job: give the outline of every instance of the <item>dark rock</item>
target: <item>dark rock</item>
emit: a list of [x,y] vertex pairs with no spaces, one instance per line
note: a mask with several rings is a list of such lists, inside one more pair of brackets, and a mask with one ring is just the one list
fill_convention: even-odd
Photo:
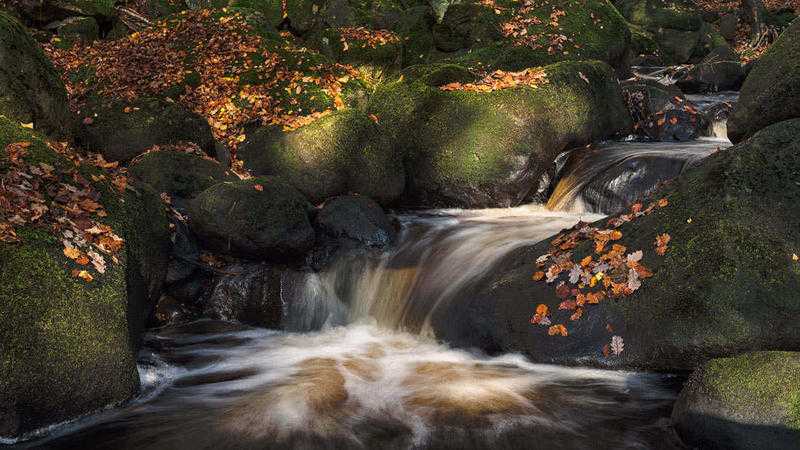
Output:
[[80,40],[90,42],[99,38],[100,31],[97,21],[91,17],[71,17],[61,21],[55,22],[45,28],[54,31],[63,41],[72,42]]
[[713,449],[753,450],[767,447],[771,449],[797,449],[800,444],[800,353],[782,352],[745,353],[736,357],[712,360],[695,371],[685,386],[675,405],[672,416],[673,423],[684,442],[695,448]]
[[195,144],[206,153],[213,155],[215,150],[214,140],[209,126],[205,119],[177,104],[155,99],[140,99],[130,104],[114,103],[91,107],[84,115],[89,119],[84,121],[79,138],[80,143],[89,150],[101,153],[109,161],[128,162],[146,150],[156,145],[167,145],[188,142]]
[[234,320],[253,325],[270,328],[276,328],[281,325],[283,313],[283,305],[281,299],[281,270],[262,264],[232,264],[226,266],[214,279],[209,296],[202,303],[203,315],[212,319],[225,320]]
[[130,164],[129,171],[133,177],[148,184],[160,193],[164,192],[174,196],[191,199],[204,190],[220,182],[233,180],[237,178],[217,161],[210,158],[169,149],[168,146],[159,151],[152,151],[138,157]]
[[733,41],[736,37],[738,22],[738,14],[724,14],[719,20],[719,26],[720,34],[728,41]]
[[739,100],[728,123],[729,138],[735,143],[742,142],[759,130],[767,126],[785,120],[800,117],[800,20],[795,20],[757,62],[743,84]]
[[318,229],[327,237],[340,241],[350,241],[357,245],[375,248],[382,248],[392,243],[396,236],[396,232],[392,224],[380,206],[368,198],[360,196],[346,196],[331,199],[327,201],[317,215],[315,222]]
[[198,319],[200,316],[199,311],[191,309],[184,303],[168,295],[163,295],[159,301],[154,312],[154,318],[156,322],[156,326],[166,326],[182,324]]
[[75,128],[75,121],[69,109],[66,91],[57,73],[37,44],[18,21],[5,12],[0,11],[0,114],[21,123],[32,123],[35,129],[54,138],[70,138]]
[[[644,250],[643,262],[654,274],[632,295],[590,306],[579,321],[569,321],[572,311],[559,310],[560,300],[555,293],[555,285],[530,281],[537,258],[549,252],[550,240],[511,252],[462,298],[434,314],[432,324],[437,337],[451,344],[503,352],[522,351],[535,361],[601,365],[669,370],[691,369],[711,358],[734,355],[746,350],[800,349],[800,298],[794,294],[800,287],[800,274],[791,254],[800,244],[800,189],[791,174],[800,170],[800,119],[769,126],[746,142],[711,156],[657,193],[654,198],[666,197],[670,205],[620,227],[624,239],[618,242],[630,251]],[[530,325],[536,303],[548,304],[554,324],[565,323],[570,336],[548,337],[547,328]],[[619,357],[604,357],[602,351],[614,335],[624,338],[625,348]],[[659,256],[653,251],[655,235],[666,232],[672,237],[665,256]],[[593,242],[584,242],[571,251],[573,262],[594,253]],[[606,219],[595,225],[606,229]]]
[[688,94],[708,93],[721,91],[738,90],[744,81],[744,71],[737,57],[728,53],[730,49],[728,48],[713,52],[701,62],[693,66],[677,80],[676,84],[682,91]]
[[190,204],[191,227],[202,243],[203,247],[220,253],[262,260],[280,260],[300,258],[314,244],[315,234],[309,219],[309,213],[312,207],[296,189],[276,178],[257,178],[252,180],[220,183],[200,193]]

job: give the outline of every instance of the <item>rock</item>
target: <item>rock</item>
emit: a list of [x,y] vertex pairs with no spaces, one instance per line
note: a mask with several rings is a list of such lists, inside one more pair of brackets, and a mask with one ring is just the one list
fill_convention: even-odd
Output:
[[283,313],[283,305],[281,299],[281,274],[279,270],[263,264],[234,264],[225,266],[224,273],[215,277],[210,295],[202,303],[204,317],[220,320],[234,320],[251,325],[270,328],[277,328],[281,325]]
[[757,62],[743,84],[740,97],[728,123],[729,139],[735,143],[742,142],[764,127],[785,120],[800,117],[800,20],[795,20],[783,33],[779,38]]
[[[442,2],[444,15],[433,27],[434,44],[437,50],[452,53],[443,60],[471,67],[480,66],[488,70],[496,69],[518,71],[526,68],[546,65],[567,60],[600,60],[621,71],[626,70],[625,61],[631,41],[631,34],[625,20],[609,2],[593,0],[585,1],[578,7],[566,0],[556,0],[545,5],[516,3],[500,8],[488,8],[478,0],[471,0],[462,2]],[[549,25],[553,11],[559,9],[569,12],[558,20],[558,30],[570,44],[558,44],[554,46],[530,45],[525,36],[549,35],[552,31]],[[507,23],[512,23],[527,29],[524,36],[517,35],[503,28]],[[571,43],[582,43],[578,48]]]
[[738,23],[738,14],[724,14],[719,20],[719,26],[720,34],[729,42],[734,40],[736,36],[737,29]]
[[102,20],[110,20],[114,14],[114,0],[22,0],[12,2],[11,7],[21,15],[25,19],[38,24],[50,23],[56,20],[60,20],[70,16],[76,16],[95,17]]
[[134,160],[129,167],[129,173],[135,178],[148,184],[159,193],[163,192],[175,196],[190,199],[206,189],[220,182],[233,180],[237,178],[218,162],[210,158],[182,152],[166,147],[162,150],[149,152]]
[[237,156],[256,175],[279,175],[289,182],[315,204],[329,197],[350,193],[356,193],[373,198],[383,204],[390,204],[399,198],[405,188],[405,173],[401,155],[369,116],[362,112],[351,110],[332,114],[294,131],[287,133],[276,127],[262,129],[251,135],[238,149]]
[[741,86],[744,80],[744,71],[741,64],[737,58],[733,60],[728,59],[724,56],[719,55],[726,53],[724,50],[718,53],[714,51],[701,62],[692,66],[676,83],[679,88],[684,92],[688,94],[708,93],[721,91],[738,90]]
[[745,450],[765,448],[778,449],[796,449],[800,443],[800,353],[782,352],[757,352],[729,358],[711,360],[694,372],[682,391],[673,411],[672,420],[679,434],[685,442],[695,448]]
[[69,138],[74,130],[75,121],[70,111],[64,86],[56,72],[37,44],[18,21],[5,12],[0,11],[0,114],[22,123],[32,123],[36,130],[55,138]]
[[[800,189],[790,174],[800,170],[800,119],[771,125],[740,145],[714,154],[657,193],[654,198],[667,198],[670,205],[618,228],[624,237],[617,243],[626,246],[628,253],[643,249],[642,263],[654,273],[633,295],[589,306],[580,321],[569,321],[572,311],[559,310],[560,299],[555,295],[555,285],[530,280],[537,259],[549,251],[550,240],[510,253],[466,294],[433,316],[432,320],[435,336],[453,345],[481,348],[496,352],[521,351],[537,362],[585,364],[671,371],[691,369],[711,358],[733,355],[745,350],[776,350],[800,347],[800,298],[794,294],[800,287],[800,272],[791,257],[800,244]],[[548,304],[553,324],[566,324],[569,337],[548,337],[548,328],[530,324],[537,303]],[[616,335],[624,339],[625,347],[619,357],[603,357],[602,349]],[[654,250],[655,236],[666,232],[672,237],[665,256],[657,256]],[[572,250],[573,262],[593,253],[593,245],[585,241]],[[605,229],[606,219],[595,225]]]
[[699,42],[699,33],[695,31],[688,31],[668,29],[660,29],[655,32],[655,37],[663,54],[664,61],[670,64],[682,64],[687,63],[695,52],[695,48]]
[[276,178],[256,178],[252,180],[220,183],[202,192],[190,203],[191,227],[205,248],[216,252],[261,260],[276,260],[295,259],[302,256],[314,244],[315,234],[309,219],[311,207],[302,195],[289,185]]
[[327,200],[316,217],[315,224],[322,234],[335,240],[352,242],[357,245],[375,248],[382,248],[392,243],[396,236],[396,232],[391,222],[379,205],[368,198],[361,196],[344,196]]
[[702,29],[704,22],[694,6],[686,2],[676,1],[641,0],[620,0],[616,2],[619,12],[632,23],[653,34],[656,42],[666,63],[671,64],[682,64],[688,62],[701,42]]
[[[125,242],[117,265],[106,256],[106,270],[102,274],[87,266],[94,279],[88,283],[70,274],[71,269],[81,267],[63,255],[62,234],[53,234],[48,227],[16,226],[21,241],[0,243],[0,324],[0,347],[3,355],[0,364],[0,411],[13,411],[10,415],[0,414],[0,431],[4,437],[19,435],[50,424],[67,420],[128,399],[137,394],[139,385],[136,361],[142,330],[160,294],[166,263],[169,241],[166,217],[158,195],[143,186],[136,186],[121,196],[108,184],[99,182],[93,186],[100,194],[99,201],[108,213],[106,218],[96,219],[110,226]],[[32,142],[24,159],[29,165],[44,162],[55,167],[56,173],[74,168],[73,162],[52,151],[39,136],[4,118],[0,118],[0,170],[6,170],[7,156],[2,149],[14,142]],[[84,164],[80,170],[87,175],[100,172]]]
[[105,104],[91,108],[86,112],[79,138],[79,142],[89,150],[101,153],[109,161],[128,162],[149,148],[158,145],[167,145],[188,142],[193,143],[210,155],[214,154],[214,140],[209,126],[205,119],[176,104],[156,99],[140,99],[129,104],[115,103]]
[[629,132],[630,121],[616,80],[610,67],[600,62],[567,62],[546,67],[548,82],[535,88],[525,86],[488,92],[444,91],[438,85],[464,80],[465,70],[454,70],[454,66],[435,67],[418,73],[410,70],[403,81],[387,84],[373,95],[367,111],[380,119],[381,134],[388,137],[405,156],[408,178],[403,204],[409,206],[447,206],[472,207],[517,205],[533,195],[543,174],[552,167],[553,160],[562,151],[620,133]]
[[154,315],[155,324],[160,327],[183,324],[191,321],[196,320],[200,317],[199,313],[187,307],[186,304],[168,295],[163,295],[158,303]]
[[96,20],[91,17],[71,17],[61,21],[55,22],[45,28],[55,31],[60,38],[68,42],[72,42],[80,40],[90,42],[99,38],[99,26]]

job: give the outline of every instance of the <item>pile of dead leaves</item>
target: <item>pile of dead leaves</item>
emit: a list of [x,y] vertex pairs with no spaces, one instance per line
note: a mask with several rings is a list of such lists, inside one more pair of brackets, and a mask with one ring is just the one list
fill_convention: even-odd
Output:
[[547,83],[547,74],[543,69],[537,68],[529,68],[522,71],[516,72],[508,72],[500,70],[495,71],[475,83],[462,83],[456,82],[447,84],[440,87],[441,90],[446,91],[490,92],[502,89],[514,88],[520,86],[536,87]]
[[344,51],[348,51],[352,44],[359,47],[375,49],[382,46],[399,43],[401,41],[398,35],[388,30],[374,30],[363,27],[344,27],[336,29],[338,30]]
[[[555,293],[560,300],[559,310],[572,311],[570,321],[577,321],[585,314],[588,307],[609,299],[630,296],[642,286],[642,281],[654,275],[643,263],[644,250],[631,251],[619,243],[624,235],[618,228],[624,224],[650,214],[658,208],[668,207],[668,199],[662,199],[644,208],[641,202],[633,205],[630,212],[611,219],[607,222],[609,228],[603,229],[581,222],[570,229],[559,234],[552,240],[549,252],[536,260],[537,270],[531,278],[537,282],[544,282],[555,286]],[[552,324],[549,308],[546,304],[539,304],[530,322],[535,325],[547,326],[549,335],[568,336],[568,330],[564,324]],[[595,253],[576,262],[572,260],[572,251],[583,241],[592,241]],[[662,256],[666,254],[671,237],[667,234],[659,234],[654,241],[655,252]]]
[[[259,120],[263,125],[276,124],[291,129],[344,106],[341,96],[342,85],[357,75],[355,69],[347,65],[319,63],[307,48],[297,45],[289,33],[284,33],[281,40],[267,40],[256,33],[239,13],[200,10],[186,12],[139,32],[115,41],[99,41],[89,44],[79,43],[66,50],[47,44],[44,49],[61,71],[75,109],[80,109],[90,94],[130,101],[142,96],[158,96],[179,87],[178,102],[207,119],[216,137],[225,142],[234,150],[245,138],[243,130],[245,124]],[[319,106],[303,109],[309,102]],[[95,71],[87,76],[86,70]]]
[[[563,10],[553,6],[548,19],[543,20],[535,14],[542,5],[538,5],[532,0],[524,0],[521,7],[513,11],[512,17],[501,25],[501,33],[507,38],[511,39],[514,45],[528,47],[535,50],[546,48],[550,56],[559,53],[569,54],[565,47],[573,40],[564,34],[559,22],[560,18],[568,14]],[[599,24],[599,19],[595,19],[595,25]],[[580,46],[575,44],[576,48]]]
[[[52,150],[65,157],[66,167],[57,168],[46,163],[28,164],[25,158],[33,144],[29,140],[10,144],[4,149],[8,164],[0,175],[0,242],[17,242],[21,240],[16,231],[17,227],[30,227],[44,229],[60,238],[63,245],[63,254],[75,263],[71,273],[87,282],[93,281],[92,269],[98,273],[105,273],[109,260],[113,263],[119,263],[118,256],[125,242],[107,225],[99,221],[109,215],[100,201],[101,195],[79,170],[81,164],[89,164],[105,169],[116,169],[116,163],[107,163],[98,154],[84,159],[64,144],[49,144]],[[109,178],[118,189],[125,189],[126,181],[124,176],[112,173],[90,176],[96,182]]]

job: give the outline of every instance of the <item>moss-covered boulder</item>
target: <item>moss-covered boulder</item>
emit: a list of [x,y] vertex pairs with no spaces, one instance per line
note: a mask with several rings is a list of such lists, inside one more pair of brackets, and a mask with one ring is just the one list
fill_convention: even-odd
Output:
[[666,63],[675,64],[682,64],[690,61],[693,56],[702,57],[707,53],[706,47],[711,45],[711,31],[703,21],[702,16],[695,5],[690,2],[679,0],[668,1],[652,0],[620,0],[615,2],[620,12],[629,22],[651,37],[660,49],[660,53]]
[[58,75],[37,44],[18,21],[5,12],[0,11],[0,113],[19,122],[32,123],[36,129],[51,136],[61,138],[68,137],[74,129],[74,121],[69,109],[66,91]]
[[64,45],[65,40],[71,42],[80,40],[89,42],[99,38],[100,32],[98,22],[92,17],[71,17],[54,23],[47,26],[47,29],[55,32],[61,40],[61,45]]
[[728,137],[735,143],[741,142],[766,126],[785,120],[800,117],[800,20],[795,20],[757,62],[743,84],[740,97],[728,123]]
[[158,193],[165,193],[187,199],[193,198],[199,193],[218,183],[225,181],[231,181],[236,178],[217,161],[210,158],[174,150],[165,149],[165,150],[149,152],[134,160],[129,169],[131,176],[149,185]]
[[601,60],[621,70],[630,42],[630,32],[623,17],[607,0],[559,0],[542,5],[511,1],[499,1],[492,4],[477,1],[455,2],[447,8],[443,18],[433,28],[435,44],[437,50],[454,55],[444,55],[445,59],[469,66],[478,66],[495,69],[516,70],[568,60]]
[[[14,170],[50,171],[64,183],[77,186],[80,180],[99,180],[75,192],[85,201],[82,207],[96,212],[76,216],[77,209],[62,213],[56,202],[73,202],[61,194],[55,197],[58,183],[32,178],[33,189],[40,192],[49,211],[43,214],[64,214],[74,222],[58,225],[62,231],[55,232],[52,224],[31,221],[14,226],[17,239],[0,240],[0,355],[0,436],[15,436],[52,423],[63,421],[130,398],[137,393],[139,383],[135,360],[145,322],[159,296],[167,261],[169,236],[165,212],[158,196],[144,187],[134,186],[121,195],[107,180],[110,176],[87,164],[78,166],[46,145],[40,137],[0,116],[0,175],[9,177]],[[106,262],[98,266],[66,257],[64,239],[77,243],[93,233],[108,233],[98,226],[79,234],[74,229],[92,226],[91,222],[108,227],[124,240],[124,247],[112,255],[84,244],[82,258],[94,252]],[[24,144],[21,163],[13,161],[11,143]],[[4,225],[16,208],[0,211],[0,225]]]
[[367,111],[378,119],[383,135],[390,136],[399,153],[403,154],[407,165],[408,183],[403,200],[405,204],[416,206],[508,206],[530,200],[536,192],[543,175],[547,174],[556,156],[562,151],[628,131],[630,119],[612,69],[602,62],[567,62],[544,67],[547,82],[532,87],[523,83],[509,88],[479,92],[471,90],[442,88],[453,82],[469,84],[470,72],[453,65],[407,71],[405,79],[383,86],[372,98]]
[[354,110],[335,112],[295,131],[286,132],[277,127],[265,128],[253,133],[239,148],[237,156],[256,175],[280,175],[315,204],[327,198],[348,193],[356,193],[373,198],[384,204],[397,200],[403,192],[405,184],[405,175],[402,158],[389,138],[367,114]]
[[206,248],[217,252],[260,260],[284,260],[301,258],[314,243],[315,235],[309,217],[312,207],[300,193],[288,184],[276,178],[256,178],[251,180],[220,183],[200,193],[190,205],[191,227]]
[[[744,143],[711,156],[700,165],[689,170],[654,198],[665,198],[669,205],[618,227],[622,239],[613,243],[625,246],[627,255],[643,250],[642,263],[654,273],[631,295],[587,305],[580,320],[569,320],[574,310],[558,308],[563,300],[555,293],[558,282],[532,281],[536,269],[536,259],[550,252],[550,240],[509,253],[466,298],[443,310],[434,319],[437,336],[448,342],[505,351],[523,351],[536,360],[673,370],[693,368],[707,359],[756,350],[800,350],[800,323],[796,319],[800,311],[800,264],[792,258],[800,245],[800,187],[795,183],[800,167],[800,120],[791,120],[766,128]],[[564,324],[569,336],[548,336],[548,327],[530,324],[538,303],[548,305],[553,324]],[[589,239],[571,249],[571,260],[577,262],[590,255],[597,261],[594,243]],[[604,356],[603,349],[616,336],[624,340],[624,348],[619,356]],[[658,256],[654,243],[657,236],[665,233],[672,236],[664,256]],[[570,286],[566,271],[557,278]],[[606,219],[593,225],[608,229]]]
[[684,442],[695,448],[718,449],[756,449],[768,447],[772,449],[796,449],[800,443],[800,353],[782,352],[759,352],[745,354],[735,357],[712,360],[695,371],[683,389],[673,411],[673,422]]
[[96,17],[103,20],[110,20],[114,15],[114,10],[115,0],[31,0],[19,1],[13,0],[9,2],[4,2],[4,6],[9,7],[25,19],[36,24],[40,24],[49,23],[67,16],[77,16]]
[[102,102],[99,106],[87,108],[78,140],[82,146],[91,151],[99,152],[109,161],[128,162],[152,146],[176,144],[187,142],[193,143],[208,154],[215,154],[214,139],[209,126],[205,119],[178,104],[151,98],[144,98],[131,103],[111,102]]

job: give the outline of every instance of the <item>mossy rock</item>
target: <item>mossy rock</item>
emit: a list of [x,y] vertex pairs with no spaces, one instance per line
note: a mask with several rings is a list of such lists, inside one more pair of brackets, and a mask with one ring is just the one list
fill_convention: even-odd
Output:
[[48,27],[56,32],[59,38],[63,41],[73,42],[81,40],[90,42],[99,38],[100,31],[97,21],[91,17],[71,17],[59,22],[55,23]]
[[600,62],[566,62],[545,67],[548,82],[538,87],[521,86],[484,93],[465,91],[444,91],[435,85],[464,79],[465,73],[454,66],[440,66],[430,71],[407,71],[408,77],[380,88],[371,101],[367,111],[380,119],[380,126],[406,160],[409,183],[403,201],[411,206],[507,206],[530,200],[542,177],[550,168],[556,156],[562,151],[627,131],[631,123],[617,81],[610,67]]
[[[669,370],[691,369],[711,358],[734,355],[744,351],[800,349],[800,295],[800,266],[792,257],[800,245],[800,188],[795,182],[800,171],[800,120],[791,120],[764,129],[748,141],[713,155],[689,170],[653,198],[666,198],[670,205],[620,227],[623,237],[619,243],[632,252],[644,250],[643,264],[655,273],[633,295],[590,306],[580,321],[569,321],[572,312],[557,309],[561,301],[555,294],[555,284],[531,281],[536,259],[549,251],[550,240],[509,253],[465,298],[453,302],[453,308],[444,308],[434,320],[437,337],[454,344],[481,347],[496,351],[523,351],[536,361]],[[547,336],[547,327],[532,326],[529,321],[538,302],[549,305],[553,323],[565,323],[570,335],[566,337]],[[602,349],[615,334],[623,338],[626,346],[620,357],[603,357]],[[655,235],[668,233],[672,238],[665,256],[657,256],[654,250]],[[583,242],[571,252],[573,262],[593,253],[593,243]],[[594,225],[606,229],[605,219]]]
[[719,449],[760,449],[766,445],[772,449],[796,449],[800,443],[800,353],[784,352],[756,352],[735,357],[712,360],[695,371],[684,387],[673,411],[673,422],[684,442],[696,448]]
[[[481,67],[489,69],[516,70],[570,60],[601,60],[618,69],[622,69],[631,39],[630,32],[624,18],[607,0],[558,0],[527,11],[522,10],[523,6],[515,2],[498,2],[500,14],[496,13],[494,8],[475,2],[462,3],[449,7],[442,22],[434,28],[437,48],[448,51],[462,50],[453,56],[445,55],[446,60],[472,67]],[[540,36],[534,45],[524,45],[515,41],[514,37],[505,37],[502,32],[503,25],[515,15],[542,22],[528,27],[528,36]],[[563,35],[568,39],[562,51],[549,51],[551,34],[556,32],[549,26],[551,13],[555,10],[563,10],[567,14],[559,18],[557,34]]]
[[[129,190],[122,197],[109,185],[100,182],[97,186],[108,215],[103,221],[125,240],[125,249],[119,256],[120,264],[109,264],[104,274],[95,273],[93,282],[88,283],[69,275],[76,264],[64,256],[61,236],[48,229],[25,226],[17,229],[21,243],[0,243],[0,314],[0,393],[0,408],[4,413],[0,418],[0,436],[15,436],[49,424],[66,420],[130,398],[137,393],[139,384],[135,362],[145,321],[158,298],[168,259],[169,235],[163,206],[155,193],[144,189]],[[31,164],[45,162],[60,170],[73,169],[73,163],[51,150],[40,137],[0,116],[0,149],[14,142],[31,141],[25,161]],[[80,171],[85,178],[101,173],[95,168],[82,167]],[[0,170],[8,170],[5,152],[0,150]]]
[[670,29],[684,31],[699,31],[703,25],[702,15],[697,11],[697,7],[688,2],[677,0],[666,1],[658,0],[621,0],[616,3],[621,14],[632,23],[653,31],[660,29]]
[[240,181],[219,183],[199,194],[190,204],[191,228],[203,243],[205,248],[221,253],[259,260],[300,260],[314,243],[315,235],[309,217],[312,207],[300,193],[288,184],[279,179],[270,177]]
[[114,6],[117,0],[47,0],[45,8],[54,8],[59,9],[84,16],[92,16],[106,18],[111,18],[114,14]]
[[56,138],[67,138],[72,135],[75,123],[69,109],[65,88],[58,75],[37,44],[18,21],[5,12],[0,11],[0,113],[19,122],[32,123],[37,130]]
[[286,132],[276,127],[262,129],[253,134],[238,148],[237,157],[256,175],[280,175],[313,202],[318,203],[327,198],[353,192],[373,198],[384,204],[393,202],[402,194],[405,184],[405,175],[401,155],[397,153],[391,141],[368,115],[355,110],[347,110],[334,113],[291,132]]
[[790,26],[756,63],[743,84],[740,97],[728,122],[728,136],[734,144],[743,141],[764,127],[785,120],[800,117],[800,20],[795,20]]
[[322,54],[342,63],[360,66],[372,66],[390,68],[402,66],[403,48],[402,42],[398,36],[392,35],[393,40],[385,43],[380,43],[357,39],[348,39],[342,38],[342,28],[328,28],[312,37],[314,48],[318,49]]
[[233,175],[217,161],[210,159],[203,158],[197,155],[168,150],[149,152],[136,159],[129,167],[130,174],[136,179],[148,184],[158,193],[163,192],[187,199],[194,198],[197,194],[218,183],[235,179]]
[[177,104],[151,98],[143,98],[130,103],[112,102],[104,102],[97,106],[87,108],[86,116],[91,120],[85,120],[78,139],[82,146],[89,150],[101,153],[107,160],[127,162],[154,145],[166,145],[190,142],[198,145],[202,150],[211,155],[215,154],[214,139],[209,126],[205,119]]

